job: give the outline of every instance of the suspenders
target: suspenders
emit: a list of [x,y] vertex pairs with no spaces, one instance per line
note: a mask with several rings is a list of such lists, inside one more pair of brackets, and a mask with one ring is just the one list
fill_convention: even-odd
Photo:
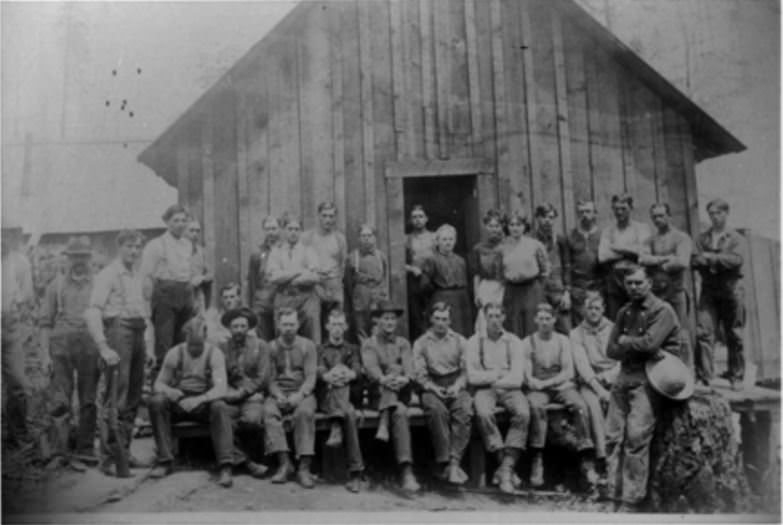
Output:
[[[482,368],[486,369],[485,359],[484,342],[484,338],[480,336],[479,341],[479,353],[480,361]],[[504,340],[507,368],[511,368],[510,346],[508,340]]]

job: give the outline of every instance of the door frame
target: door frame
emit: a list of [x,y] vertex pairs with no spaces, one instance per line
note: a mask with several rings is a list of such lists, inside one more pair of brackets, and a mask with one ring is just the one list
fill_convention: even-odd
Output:
[[478,217],[482,218],[489,209],[496,208],[498,203],[498,184],[494,162],[488,159],[475,157],[446,160],[408,160],[385,163],[385,174],[388,236],[388,254],[390,273],[390,295],[393,302],[405,311],[399,332],[408,338],[407,281],[405,269],[405,253],[406,237],[405,233],[404,178],[466,176],[476,176],[476,182]]

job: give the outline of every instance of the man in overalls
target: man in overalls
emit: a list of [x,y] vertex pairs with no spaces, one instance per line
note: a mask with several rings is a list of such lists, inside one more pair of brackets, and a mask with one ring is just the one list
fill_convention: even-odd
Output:
[[152,240],[145,246],[139,271],[144,281],[145,296],[150,302],[151,315],[155,330],[155,341],[156,369],[159,368],[166,353],[170,348],[183,341],[182,327],[194,314],[194,289],[203,282],[203,276],[191,276],[191,262],[193,251],[193,244],[185,235],[185,229],[190,220],[187,211],[183,206],[176,204],[168,208],[162,217],[167,226],[167,232]]

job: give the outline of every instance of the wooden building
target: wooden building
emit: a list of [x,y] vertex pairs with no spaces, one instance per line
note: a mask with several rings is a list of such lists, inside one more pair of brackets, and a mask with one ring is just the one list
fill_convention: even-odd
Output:
[[598,204],[601,225],[610,219],[609,198],[624,190],[636,196],[635,218],[647,221],[649,205],[656,201],[670,202],[676,225],[693,234],[699,227],[694,165],[701,160],[745,149],[740,142],[571,0],[337,0],[300,3],[138,157],[179,191],[180,200],[203,219],[206,244],[212,248],[218,283],[245,277],[248,257],[262,239],[261,218],[286,212],[302,216],[305,228],[314,226],[318,202],[334,201],[339,209],[339,225],[354,246],[359,225],[367,220],[378,226],[380,246],[391,256],[393,299],[405,305],[404,242],[406,218],[413,203],[425,204],[433,226],[448,221],[459,229],[457,251],[463,253],[481,237],[480,218],[491,207],[529,211],[537,204],[550,201],[561,211],[560,227],[565,231],[575,226],[575,202],[590,198]]

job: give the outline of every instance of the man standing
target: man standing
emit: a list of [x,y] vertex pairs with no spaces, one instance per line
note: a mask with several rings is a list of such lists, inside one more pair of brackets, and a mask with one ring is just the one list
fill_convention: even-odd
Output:
[[[3,406],[8,423],[9,441],[20,446],[29,439],[27,423],[27,405],[31,392],[31,386],[25,372],[25,354],[21,330],[22,310],[29,307],[34,299],[31,265],[27,257],[18,251],[22,236],[22,228],[16,226],[8,227],[3,225],[2,232],[2,333],[2,377],[8,398],[3,400]],[[47,356],[42,355],[42,361],[46,361]]]
[[589,291],[598,291],[602,294],[604,289],[603,277],[598,260],[598,250],[600,238],[600,232],[596,225],[597,213],[595,205],[592,201],[579,201],[577,205],[577,213],[579,217],[579,223],[571,232],[567,240],[567,247],[571,264],[571,301],[572,325],[576,325],[582,320],[585,295]]
[[275,338],[274,315],[274,305],[275,287],[269,280],[267,272],[267,266],[272,249],[280,244],[280,225],[278,219],[268,215],[263,221],[262,226],[265,234],[263,243],[259,246],[259,250],[250,257],[247,280],[248,292],[248,303],[255,313],[258,319],[258,335],[265,341],[270,341]]
[[598,291],[587,292],[584,304],[584,319],[570,334],[574,365],[579,382],[579,392],[588,408],[592,436],[595,446],[597,469],[602,477],[606,477],[606,419],[603,405],[609,401],[610,393],[620,369],[620,363],[606,355],[610,336],[615,323],[604,317],[604,300]]
[[154,385],[154,396],[147,402],[157,451],[157,464],[150,474],[151,478],[162,478],[171,473],[174,459],[172,445],[172,423],[180,421],[195,421],[208,422],[215,455],[220,471],[218,483],[227,488],[233,485],[231,473],[232,464],[243,460],[245,456],[234,447],[232,420],[232,410],[223,399],[227,393],[227,380],[224,355],[220,350],[205,341],[206,331],[202,318],[194,317],[183,327],[187,340],[167,352]]
[[[97,412],[96,403],[98,382],[100,375],[98,351],[87,330],[84,314],[87,309],[93,285],[93,278],[90,267],[90,260],[92,255],[89,238],[85,236],[70,238],[63,253],[68,257],[69,267],[66,275],[58,274],[46,289],[41,310],[40,321],[43,351],[45,356],[44,369],[48,370],[51,362],[52,370],[53,407],[50,413],[61,430],[60,436],[68,436],[73,416],[71,408],[73,395],[75,372],[79,403],[79,419],[77,427],[75,453],[70,455],[67,450],[60,451],[73,469],[79,471],[87,470],[83,462],[97,463],[94,448]],[[67,449],[67,443],[61,443],[63,449]]]
[[717,330],[722,328],[728,350],[728,370],[723,376],[729,380],[733,389],[741,389],[745,367],[742,331],[745,322],[744,291],[741,280],[742,256],[738,253],[740,238],[736,231],[727,227],[726,222],[729,211],[729,204],[720,198],[706,204],[712,225],[710,229],[699,235],[697,243],[697,252],[693,258],[693,267],[699,271],[702,279],[698,313],[696,370],[696,379],[708,385],[714,378],[714,349]]
[[645,374],[645,364],[652,359],[656,359],[662,350],[677,355],[681,342],[679,325],[676,314],[670,305],[654,295],[651,290],[652,282],[641,266],[631,266],[626,273],[625,285],[631,300],[619,311],[616,323],[610,337],[607,357],[621,361],[620,372],[612,389],[607,420],[607,455],[609,488],[611,497],[622,502],[619,511],[636,511],[646,496],[649,473],[650,444],[655,430],[658,399]]
[[152,320],[155,328],[155,343],[156,367],[159,368],[167,351],[176,344],[182,342],[182,328],[193,314],[194,289],[203,282],[203,276],[191,276],[191,260],[193,253],[193,244],[185,235],[185,229],[189,221],[188,212],[183,206],[176,204],[169,207],[161,217],[167,225],[167,231],[147,244],[143,251],[140,273],[144,281],[145,298],[149,300]]
[[396,335],[398,320],[403,311],[387,300],[380,302],[372,314],[378,318],[378,328],[375,334],[364,341],[361,351],[362,359],[367,378],[371,385],[370,394],[372,406],[376,405],[380,415],[380,419],[376,439],[387,442],[389,438],[389,420],[391,419],[391,436],[397,461],[401,468],[401,488],[407,492],[417,492],[420,487],[413,473],[411,440],[408,416],[408,406],[412,395],[413,359],[410,345],[407,340]]
[[[685,271],[690,267],[692,248],[692,243],[689,236],[671,225],[671,217],[670,206],[666,203],[658,203],[652,205],[650,209],[650,217],[656,231],[643,243],[639,263],[647,268],[652,280],[652,290],[655,295],[669,303],[677,314],[681,328],[685,330],[689,326],[688,315],[689,298],[685,286]],[[692,363],[691,356],[681,356],[686,363]]]
[[[257,319],[249,308],[235,308],[224,313],[221,320],[224,326],[230,330],[231,336],[229,340],[223,343],[220,347],[224,354],[227,379],[227,390],[223,400],[226,404],[232,420],[260,435],[263,425],[264,392],[268,386],[269,374],[269,350],[265,342],[259,341],[257,337],[249,337],[257,323]],[[251,461],[238,447],[235,451],[234,465],[242,463],[253,477],[262,478],[267,471],[267,467]],[[224,472],[221,476],[231,477],[231,466],[224,466]]]
[[389,293],[389,269],[386,255],[376,246],[376,231],[374,227],[364,223],[359,229],[359,247],[350,253],[346,275],[347,286],[351,293],[355,329],[357,337],[360,341],[368,337],[373,332],[373,323],[371,317],[371,312],[380,301],[388,299]]
[[599,262],[608,266],[606,282],[607,316],[614,321],[619,310],[630,298],[624,287],[624,278],[628,270],[636,264],[644,242],[650,235],[650,229],[646,224],[635,221],[630,218],[630,213],[633,208],[633,198],[628,194],[612,196],[611,203],[616,222],[606,227],[602,232],[599,243],[598,256]]
[[297,311],[286,307],[276,310],[277,328],[279,335],[270,345],[270,382],[264,408],[265,442],[265,452],[269,455],[276,455],[278,459],[278,469],[271,479],[272,483],[285,483],[293,470],[283,424],[283,414],[293,413],[295,452],[298,459],[297,480],[303,488],[314,488],[314,483],[310,469],[311,461],[314,454],[316,400],[314,394],[317,375],[317,349],[311,340],[298,336],[299,322]]
[[347,322],[345,313],[339,310],[333,310],[329,313],[326,326],[329,339],[318,348],[318,403],[321,410],[331,421],[330,434],[325,446],[338,447],[345,443],[350,479],[345,487],[353,493],[360,491],[360,475],[364,468],[359,440],[356,411],[351,401],[352,386],[357,383],[361,372],[361,363],[358,348],[344,340],[344,336],[347,329]]
[[464,484],[468,478],[466,474],[459,466],[470,438],[472,411],[472,398],[466,389],[465,350],[466,341],[463,337],[450,329],[450,306],[443,302],[436,302],[431,309],[431,328],[414,343],[413,350],[414,367],[416,380],[422,390],[421,402],[427,417],[429,430],[435,452],[435,460],[438,466],[438,476],[456,485]]
[[[321,309],[319,319],[324,318],[331,310],[336,309],[342,310],[344,306],[344,277],[347,255],[347,242],[344,234],[336,230],[337,206],[331,202],[323,202],[318,205],[319,226],[302,234],[302,242],[314,250],[318,258],[319,285],[315,288],[321,302]],[[321,327],[320,323],[315,326],[319,336],[316,342],[321,342]]]
[[530,478],[530,484],[534,487],[541,487],[544,483],[543,451],[546,441],[548,426],[547,404],[551,401],[562,403],[573,416],[574,431],[577,442],[577,450],[581,456],[581,471],[589,485],[594,485],[598,480],[593,461],[593,443],[590,437],[588,408],[576,389],[572,353],[568,336],[554,332],[554,310],[549,303],[543,303],[538,306],[536,316],[537,331],[522,340],[522,350],[526,360],[525,370],[526,374],[525,382],[528,389],[527,395],[531,410],[530,445],[534,452]]
[[422,289],[422,270],[425,261],[431,257],[435,248],[435,233],[426,229],[428,218],[422,205],[417,204],[412,207],[410,214],[411,231],[406,237],[406,263],[405,267],[407,276],[410,334],[415,339],[426,330],[425,316],[429,298]]
[[[474,404],[477,422],[486,450],[495,456],[500,467],[493,477],[493,483],[498,483],[501,491],[505,493],[513,493],[516,483],[515,472],[517,461],[526,448],[530,411],[528,402],[521,390],[525,373],[525,360],[520,339],[502,328],[506,318],[501,304],[487,303],[483,306],[487,325],[486,335],[477,333],[468,340],[466,350],[467,382],[474,391]],[[498,404],[510,412],[509,427],[504,440],[497,426],[495,411]]]
[[309,246],[300,241],[301,223],[297,218],[287,218],[284,226],[286,238],[284,242],[272,249],[267,265],[267,281],[276,287],[274,302],[275,311],[281,308],[292,308],[297,311],[297,324],[303,336],[317,343],[320,342],[320,300],[315,287],[320,281],[318,254]]
[[545,289],[547,301],[552,306],[556,316],[556,330],[563,334],[568,334],[571,327],[571,300],[570,291],[571,265],[570,254],[565,237],[555,233],[554,226],[555,221],[558,216],[558,212],[552,204],[548,203],[536,207],[535,213],[536,223],[536,237],[546,248],[550,264],[550,272],[545,282]]
[[241,296],[239,284],[234,283],[228,283],[221,288],[219,299],[220,303],[216,306],[208,309],[203,315],[207,331],[207,341],[216,346],[219,346],[227,342],[231,337],[231,332],[222,322],[222,318],[224,314],[241,306]]
[[208,266],[205,249],[201,243],[201,236],[202,230],[200,222],[195,219],[191,219],[186,228],[186,235],[192,244],[191,269],[191,282],[194,283],[194,313],[200,313],[205,311],[209,306],[211,295],[211,288],[213,276]]
[[142,247],[143,236],[140,232],[124,230],[117,235],[118,258],[103,269],[95,277],[87,309],[84,314],[88,329],[109,372],[106,377],[106,393],[116,390],[116,408],[120,425],[118,430],[122,435],[118,438],[109,419],[111,396],[105,394],[103,404],[104,423],[103,472],[110,472],[112,461],[108,454],[112,449],[116,458],[118,444],[122,442],[128,450],[136,413],[141,400],[144,379],[145,357],[147,362],[154,362],[155,358],[151,342],[153,329],[149,316],[149,304],[143,297],[142,276],[133,269]]

